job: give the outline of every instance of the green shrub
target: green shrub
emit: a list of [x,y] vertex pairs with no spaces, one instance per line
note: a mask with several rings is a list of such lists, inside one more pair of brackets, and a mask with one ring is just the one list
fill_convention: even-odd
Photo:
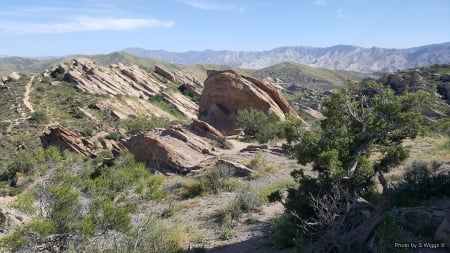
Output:
[[34,205],[35,197],[33,192],[28,191],[21,194],[17,196],[18,197],[9,204],[11,208],[14,208],[29,214],[33,214],[36,211]]
[[274,219],[272,223],[271,228],[273,235],[272,240],[275,247],[280,249],[289,248],[296,246],[298,241],[303,241],[298,239],[299,234],[296,219],[291,215],[284,213]]
[[191,240],[185,229],[180,226],[176,225],[172,227],[167,226],[160,221],[155,219],[150,219],[149,225],[147,227],[142,236],[143,237],[142,241],[139,245],[138,252],[147,253],[159,253],[163,252],[168,253],[176,253],[181,252],[183,246]]
[[123,136],[119,133],[117,132],[113,132],[111,133],[110,133],[104,138],[114,140],[116,141],[119,141],[122,137]]
[[93,134],[93,129],[91,128],[85,128],[81,130],[80,133],[83,137],[91,137]]
[[39,111],[37,111],[32,113],[30,119],[29,117],[30,122],[37,124],[39,124],[46,123],[48,120],[48,118],[45,112]]
[[214,140],[210,142],[210,145],[224,149],[232,149],[233,147],[232,143],[231,143],[228,141],[224,139],[220,139],[222,140]]
[[433,168],[437,165],[430,165],[429,163],[419,162],[415,161],[409,170],[404,174],[404,181],[400,182],[393,192],[392,197],[392,204],[397,207],[406,206],[413,206],[423,201],[438,197],[446,196],[450,196],[450,176],[446,175],[438,175],[432,174]]
[[235,234],[233,229],[234,225],[234,221],[238,219],[240,215],[244,212],[259,211],[260,207],[262,203],[258,200],[258,189],[254,186],[250,186],[240,191],[234,200],[222,211],[221,216],[221,239],[225,240],[231,238]]
[[280,119],[274,113],[270,112],[267,114],[261,111],[253,109],[245,109],[238,112],[238,114],[235,125],[238,128],[242,128],[246,136],[254,138],[260,143],[266,143],[271,140],[278,136],[281,132],[280,123]]
[[379,238],[379,243],[382,250],[381,252],[391,252],[395,253],[404,252],[404,249],[395,247],[395,243],[401,241],[399,237],[403,230],[403,227],[399,223],[398,218],[396,214],[391,212],[392,213],[387,214],[377,230]]
[[167,120],[169,119],[152,117],[153,118],[131,118],[125,121],[124,122],[125,128],[127,129],[128,133],[133,135],[142,132],[146,132],[156,127],[166,127],[174,123]]
[[259,200],[263,202],[264,203],[269,203],[277,201],[281,201],[281,193],[282,191],[295,186],[295,181],[291,178],[287,179],[284,179],[278,180],[266,185],[262,186],[259,192],[258,196]]
[[238,179],[232,178],[234,171],[233,169],[226,166],[219,166],[207,170],[205,174],[199,178],[195,179],[188,179],[184,184],[181,191],[181,195],[186,198],[190,198],[203,195],[210,194],[216,194],[222,191],[231,191],[239,189],[242,187],[242,182]]

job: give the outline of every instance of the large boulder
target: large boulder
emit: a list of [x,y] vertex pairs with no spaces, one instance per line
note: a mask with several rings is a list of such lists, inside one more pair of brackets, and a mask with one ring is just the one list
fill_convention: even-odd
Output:
[[209,70],[207,78],[204,83],[204,87],[199,104],[199,119],[207,122],[219,130],[224,131],[234,128],[234,123],[236,119],[238,111],[245,109],[255,109],[263,111],[267,113],[271,112],[278,116],[283,121],[287,113],[296,116],[295,111],[290,107],[288,103],[272,85],[263,81],[250,77],[240,75],[231,70],[219,71],[213,71]]
[[200,169],[214,164],[217,158],[210,154],[211,147],[210,140],[196,135],[185,128],[177,126],[173,126],[165,129],[156,129],[146,133],[133,136],[129,139],[122,142],[134,156],[137,161],[145,163],[148,167],[156,168],[164,172],[173,172],[185,174],[193,170]]

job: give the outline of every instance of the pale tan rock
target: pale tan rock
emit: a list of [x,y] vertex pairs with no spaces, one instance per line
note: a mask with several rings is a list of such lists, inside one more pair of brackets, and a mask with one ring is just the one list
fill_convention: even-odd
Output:
[[224,71],[208,71],[208,77],[204,83],[204,87],[199,106],[199,119],[207,122],[219,130],[224,131],[234,128],[234,123],[236,119],[238,111],[245,109],[255,109],[263,111],[267,113],[272,112],[282,120],[285,120],[285,115],[289,114],[298,117],[294,110],[290,107],[286,100],[280,95],[276,89],[266,82],[249,77],[242,76],[231,70]]
[[192,117],[192,122],[190,125],[191,130],[195,132],[197,134],[201,136],[209,139],[218,140],[223,140],[225,136],[216,129],[206,122],[193,118]]
[[184,174],[194,170],[202,168],[206,166],[214,164],[217,158],[203,151],[210,150],[211,146],[208,139],[201,138],[183,127],[170,127],[163,130],[154,130],[146,133],[133,136],[129,139],[122,142],[134,156],[137,161],[144,162],[147,166],[168,172],[175,172]]
[[8,77],[8,81],[16,81],[20,80],[21,76],[16,72],[13,72],[9,74]]

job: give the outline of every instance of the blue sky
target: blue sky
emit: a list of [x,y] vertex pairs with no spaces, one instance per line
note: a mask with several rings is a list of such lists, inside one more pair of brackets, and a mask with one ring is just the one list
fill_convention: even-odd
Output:
[[0,0],[2,7],[0,11],[0,55],[31,56],[59,56],[71,54],[87,54],[108,53],[130,47],[141,47],[147,49],[163,49],[177,52],[206,49],[255,51],[268,50],[283,46],[310,46],[323,47],[341,44],[347,44],[365,47],[404,48],[450,41],[450,1],[446,0],[274,0],[82,0],[75,1],[52,0]]

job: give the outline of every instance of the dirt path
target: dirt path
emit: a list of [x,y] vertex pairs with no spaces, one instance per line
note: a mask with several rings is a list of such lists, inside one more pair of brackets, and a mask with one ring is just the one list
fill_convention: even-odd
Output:
[[34,111],[34,109],[30,101],[30,94],[32,87],[32,83],[34,79],[34,76],[31,76],[30,80],[27,84],[25,88],[25,91],[23,101],[24,104],[30,111],[32,114]]
[[[20,113],[21,117],[15,119],[5,120],[1,122],[5,122],[9,123],[9,125],[6,129],[6,133],[11,133],[12,129],[16,127],[21,124],[24,120],[28,119],[30,116],[25,110],[21,110]],[[28,110],[32,113],[34,112],[34,109],[30,101],[30,95],[32,88],[32,83],[34,79],[34,76],[31,76],[29,81],[25,87],[25,90],[23,99],[23,103]]]

